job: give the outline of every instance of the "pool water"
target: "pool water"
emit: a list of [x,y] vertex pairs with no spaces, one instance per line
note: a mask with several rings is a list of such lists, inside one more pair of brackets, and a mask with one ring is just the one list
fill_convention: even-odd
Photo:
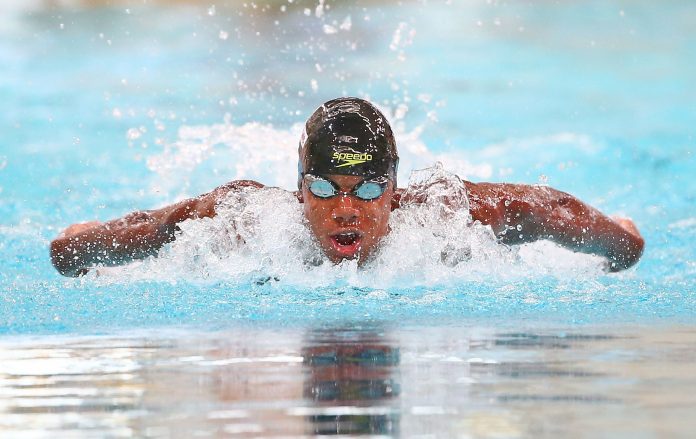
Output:
[[[498,1],[364,2],[96,2],[5,2],[0,8],[0,314],[0,430],[10,435],[171,436],[357,434],[452,437],[599,436],[653,437],[689,435],[695,425],[686,413],[693,408],[696,307],[696,161],[696,88],[696,5],[688,1],[597,1],[523,3]],[[543,242],[510,249],[495,244],[484,230],[456,220],[441,224],[429,211],[398,213],[382,254],[365,270],[352,265],[309,267],[296,263],[309,243],[297,206],[278,189],[228,202],[228,211],[215,220],[186,223],[181,238],[152,259],[74,279],[61,278],[50,265],[47,243],[68,224],[94,219],[105,220],[202,193],[235,178],[250,178],[289,190],[295,186],[296,146],[304,119],[322,102],[342,94],[370,98],[390,116],[399,143],[401,184],[434,173],[473,180],[546,184],[571,193],[606,212],[633,218],[646,239],[646,252],[637,266],[621,274],[604,274],[599,258],[575,254]],[[240,209],[253,220],[247,232],[261,236],[247,251],[229,245],[226,224],[238,220]],[[474,249],[470,259],[443,265],[443,249]],[[254,204],[254,196],[273,201]]]
[[180,328],[167,333],[151,330],[99,336],[44,336],[1,340],[2,412],[0,423],[4,435],[84,437],[303,437],[318,434],[424,437],[689,437],[696,424],[691,414],[694,404],[696,333],[692,327],[670,326],[557,329],[548,327],[519,332],[524,326],[509,327],[460,324],[419,326],[367,324],[347,321],[342,325],[283,330],[248,326],[216,332]]

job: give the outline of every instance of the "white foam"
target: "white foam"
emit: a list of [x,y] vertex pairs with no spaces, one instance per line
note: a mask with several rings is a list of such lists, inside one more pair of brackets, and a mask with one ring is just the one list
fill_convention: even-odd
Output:
[[176,142],[166,145],[161,153],[148,158],[147,165],[156,174],[150,187],[156,191],[184,190],[183,194],[194,195],[188,191],[192,181],[200,182],[212,188],[227,181],[239,179],[256,179],[268,185],[290,188],[296,184],[297,144],[302,127],[299,123],[288,129],[276,129],[271,126],[254,122],[239,126],[226,123],[207,126],[184,126],[179,129],[179,138]]
[[[471,221],[463,181],[439,165],[413,174],[407,191],[427,191],[427,203],[406,206],[393,212],[390,222],[391,233],[384,239],[380,250],[369,263],[360,268],[354,260],[335,265],[326,260],[306,225],[301,206],[292,193],[278,188],[248,189],[229,195],[220,206],[216,218],[183,222],[178,239],[161,251],[159,256],[118,269],[101,270],[100,281],[107,283],[140,280],[186,280],[204,282],[229,281],[247,283],[263,282],[307,288],[346,286],[384,289],[397,286],[402,287],[444,284],[449,285],[464,281],[478,281],[514,279],[555,274],[576,277],[599,272],[600,260],[565,251],[551,245],[526,248],[522,251],[498,244],[490,228]],[[442,202],[445,197],[455,208],[446,208]],[[436,301],[443,297],[431,297]]]
[[685,229],[696,228],[696,217],[689,217],[691,218],[687,218],[679,220],[669,224],[668,227],[670,229]]
[[[270,125],[253,122],[240,125],[226,123],[198,126],[182,126],[179,130],[178,140],[165,146],[162,151],[148,158],[147,164],[154,174],[150,185],[151,191],[168,193],[175,198],[196,195],[228,181],[239,179],[253,179],[270,186],[295,189],[297,180],[297,150],[303,124],[298,123],[288,128],[276,128]],[[439,161],[446,163],[449,170],[463,177],[478,179],[489,179],[493,173],[493,168],[487,164],[475,164],[468,160],[464,152],[434,152],[421,140],[422,126],[408,130],[402,121],[396,120],[393,127],[399,148],[400,162],[398,178],[400,182],[408,181],[411,170],[428,166]],[[390,109],[382,109],[389,119],[393,120]]]

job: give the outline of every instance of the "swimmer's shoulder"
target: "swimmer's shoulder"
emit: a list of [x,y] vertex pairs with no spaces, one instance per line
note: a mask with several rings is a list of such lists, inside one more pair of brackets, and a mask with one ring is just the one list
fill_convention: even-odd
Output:
[[[495,229],[499,224],[501,220],[501,212],[500,208],[501,204],[505,198],[506,193],[509,193],[514,185],[494,183],[476,183],[462,179],[465,186],[468,202],[470,215],[474,221],[479,221],[485,224],[492,225]],[[425,193],[410,193],[407,188],[399,188],[394,191],[392,199],[392,210],[397,209],[407,204],[417,204],[423,202]]]
[[220,201],[225,198],[228,194],[248,188],[263,188],[266,186],[254,180],[233,180],[215,188],[214,190],[198,197],[199,200],[208,199],[213,200],[216,202]]
[[[201,198],[206,197],[211,197],[218,202],[225,198],[228,194],[249,188],[254,188],[258,189],[267,188],[272,188],[259,182],[252,180],[243,180],[233,180],[218,187],[209,193],[201,196]],[[301,191],[286,191],[295,197],[301,204],[302,202]],[[278,187],[273,189],[279,189]]]
[[233,180],[218,187],[212,192],[220,195],[224,195],[232,191],[235,191],[250,187],[257,188],[263,188],[266,186],[254,180]]
[[[396,210],[406,204],[417,204],[424,201],[425,192],[409,192],[407,188],[395,188],[392,198],[392,210]],[[473,196],[476,199],[482,198],[484,194],[490,195],[495,190],[494,185],[483,183],[475,183],[462,179],[466,189],[468,198]]]

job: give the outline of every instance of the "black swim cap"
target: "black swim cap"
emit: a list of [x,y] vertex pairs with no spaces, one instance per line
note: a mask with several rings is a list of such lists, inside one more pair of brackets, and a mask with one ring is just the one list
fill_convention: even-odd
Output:
[[325,103],[314,112],[307,121],[299,146],[298,186],[301,190],[301,182],[305,174],[321,175],[332,174],[361,176],[369,179],[385,176],[392,180],[395,187],[398,161],[395,139],[391,128],[384,115],[368,101],[353,97],[346,97],[332,100]]

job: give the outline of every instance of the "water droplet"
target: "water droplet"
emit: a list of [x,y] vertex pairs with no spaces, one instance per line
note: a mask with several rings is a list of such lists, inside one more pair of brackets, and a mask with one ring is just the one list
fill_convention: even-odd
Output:
[[127,132],[126,136],[128,140],[135,140],[141,137],[142,134],[140,130],[136,128],[130,128]]
[[395,112],[394,116],[396,120],[399,120],[404,118],[408,110],[408,106],[404,104],[399,104],[396,109]]
[[216,14],[216,6],[214,5],[212,5],[208,8],[208,12],[207,10],[209,16],[215,16]]
[[347,16],[343,21],[340,26],[340,29],[345,31],[349,31],[352,27],[352,21],[350,16]]
[[519,231],[523,230],[522,229],[522,228],[521,224],[517,224],[516,226],[516,230]]
[[423,93],[417,95],[417,99],[422,102],[426,103],[426,104],[431,102],[432,98],[432,95]]
[[511,202],[510,200],[505,200],[504,203],[505,206],[508,207],[510,206]]
[[224,31],[225,30],[220,30],[219,35],[219,39],[223,40],[227,40],[229,36],[228,32]]

